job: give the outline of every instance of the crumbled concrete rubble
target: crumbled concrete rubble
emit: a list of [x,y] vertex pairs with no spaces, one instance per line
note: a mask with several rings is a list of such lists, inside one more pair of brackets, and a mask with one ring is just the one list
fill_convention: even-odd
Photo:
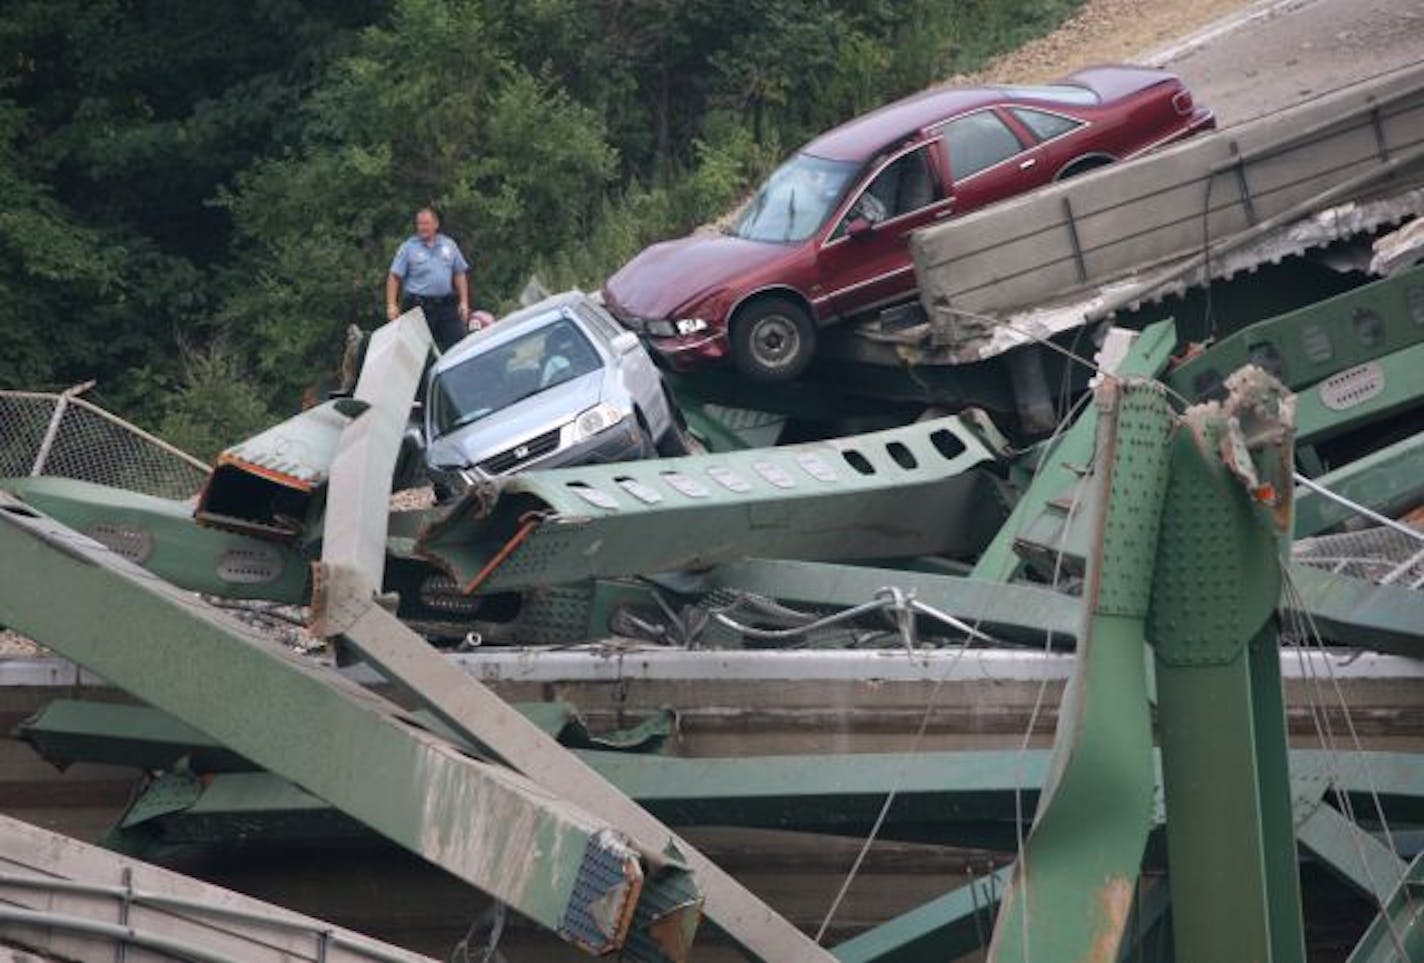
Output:
[[48,651],[44,647],[17,632],[6,629],[0,629],[0,657],[23,657],[45,655]]

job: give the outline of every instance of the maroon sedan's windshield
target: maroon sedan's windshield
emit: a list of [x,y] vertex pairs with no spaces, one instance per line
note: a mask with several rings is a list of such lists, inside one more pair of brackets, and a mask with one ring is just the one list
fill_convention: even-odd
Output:
[[830,160],[807,154],[797,154],[774,172],[730,228],[730,233],[749,240],[776,242],[798,242],[806,239],[823,224],[845,192],[859,165],[854,162]]

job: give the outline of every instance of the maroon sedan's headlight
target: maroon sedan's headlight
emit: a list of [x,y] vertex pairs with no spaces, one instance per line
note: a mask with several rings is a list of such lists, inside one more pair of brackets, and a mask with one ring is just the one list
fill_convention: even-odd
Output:
[[701,318],[683,318],[674,320],[656,320],[647,322],[645,328],[648,334],[658,337],[666,337],[685,336],[705,331],[709,326],[707,321]]

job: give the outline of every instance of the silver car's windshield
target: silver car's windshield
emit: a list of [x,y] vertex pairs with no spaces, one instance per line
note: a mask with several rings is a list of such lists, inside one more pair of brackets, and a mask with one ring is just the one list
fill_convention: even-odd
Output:
[[855,162],[830,160],[807,154],[796,154],[771,175],[729,230],[732,234],[749,240],[777,242],[798,242],[806,239],[822,225],[843,195],[858,166]]
[[429,394],[434,434],[439,436],[476,421],[531,396],[600,369],[604,364],[594,347],[574,323],[566,317],[556,322],[480,353],[436,375]]

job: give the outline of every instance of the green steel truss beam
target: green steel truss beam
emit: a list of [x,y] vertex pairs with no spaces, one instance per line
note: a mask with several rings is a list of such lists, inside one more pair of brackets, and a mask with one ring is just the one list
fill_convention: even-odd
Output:
[[[1379,513],[1395,515],[1424,501],[1424,432],[1419,432],[1314,479],[1320,486],[1349,500]],[[1295,538],[1305,538],[1319,534],[1355,516],[1350,509],[1303,486],[1297,486],[1295,501]]]
[[[976,836],[980,825],[1012,823],[1016,791],[1031,808],[1048,771],[1049,751],[978,751],[725,758],[681,758],[594,749],[575,752],[621,790],[673,825],[729,824],[762,827],[782,826],[821,832],[862,834],[878,813],[886,784],[900,785],[883,834],[887,837],[980,846],[1003,840],[1002,830],[987,838]],[[200,795],[207,812],[217,812],[241,797],[238,815],[251,816],[271,807],[326,808],[326,804],[269,773],[253,773],[253,764],[204,734],[151,707],[56,699],[19,728],[42,756],[60,766],[88,762],[152,770],[173,768],[186,758],[188,770],[220,787],[228,775],[258,776],[220,801]],[[1372,793],[1378,791],[1387,817],[1393,822],[1424,822],[1424,769],[1417,754],[1404,752],[1336,752],[1297,749],[1290,754],[1298,823],[1316,811],[1328,786],[1337,785],[1359,812],[1373,812]],[[554,731],[567,716],[567,708],[554,702],[550,711],[535,712],[532,705],[520,708],[547,731]]]
[[1417,267],[1290,312],[1253,324],[1222,339],[1176,367],[1165,379],[1174,392],[1193,400],[1219,395],[1226,376],[1244,365],[1254,364],[1265,369],[1293,391],[1300,391],[1350,368],[1378,360],[1384,356],[1424,341],[1424,267]]
[[1424,365],[1424,342],[1385,355],[1367,365],[1344,371],[1297,394],[1297,438],[1300,445],[1311,445],[1337,437],[1370,421],[1396,414],[1420,403],[1424,390],[1419,374]]
[[1001,899],[1011,877],[1012,867],[1004,867],[987,874],[836,946],[833,953],[841,963],[934,963],[957,959],[986,945]]
[[[881,830],[882,837],[1004,849],[1010,842],[1016,790],[1032,808],[1048,769],[1047,750],[756,758],[684,759],[590,751],[579,757],[670,825],[740,825],[859,835],[874,821],[887,784],[899,782],[898,802]],[[212,772],[251,766],[211,739],[152,708],[57,700],[23,726],[24,736],[57,765],[91,762],[163,769],[185,756],[193,768],[168,774],[124,816],[128,836],[154,826],[160,844],[218,841],[240,826],[246,838],[338,838],[366,831],[291,783],[265,772]],[[1424,768],[1413,753],[1295,751],[1290,754],[1298,842],[1361,892],[1387,898],[1404,866],[1377,838],[1344,819],[1335,808],[1333,782],[1359,812],[1371,812],[1372,793],[1378,790],[1390,821],[1418,821],[1424,811]],[[997,881],[979,880],[978,900],[962,887],[835,948],[838,960],[910,961],[949,958],[975,948],[979,935],[976,912],[987,931],[1008,873],[1000,869]],[[1128,931],[1138,940],[1146,939],[1163,908],[1161,879],[1144,878]]]
[[[398,708],[325,669],[312,665],[93,542],[6,496],[0,498],[0,556],[6,559],[7,576],[0,583],[0,621],[59,651],[159,709],[209,734],[235,753],[302,786],[389,839],[496,897],[564,938],[600,952],[640,943],[632,913],[696,899],[677,860],[658,853],[656,873],[626,836],[512,771],[476,759],[410,723]],[[650,961],[668,958],[659,951],[628,955]]]
[[1395,963],[1424,959],[1424,853],[1420,853],[1410,865],[1407,872],[1351,954],[1347,963]]
[[441,721],[469,743],[484,747],[557,797],[579,800],[648,853],[672,853],[675,864],[692,869],[700,892],[690,890],[683,900],[654,904],[651,916],[635,916],[630,941],[647,932],[675,958],[689,952],[700,909],[745,950],[766,961],[828,961],[828,954],[718,866],[483,685],[456,667],[374,600],[371,583],[357,570],[322,565],[318,569],[313,601],[313,628],[327,638],[339,638],[388,680],[417,698]]
[[[1008,582],[1019,569],[1020,559],[1015,551],[1015,540],[1036,518],[1048,510],[1049,503],[1078,482],[1080,469],[1088,463],[1092,455],[1098,418],[1097,408],[1090,403],[1039,458],[1039,468],[1033,480],[1018,500],[1010,516],[980,557],[972,572],[974,578],[997,582]],[[1165,370],[1175,344],[1174,322],[1164,321],[1148,327],[1141,332],[1116,371],[1121,377],[1155,377]]]
[[1397,854],[1382,841],[1359,827],[1323,799],[1304,819],[1299,819],[1295,831],[1298,842],[1372,902],[1382,906],[1403,878],[1407,867]]
[[[1395,585],[1378,585],[1364,580],[1336,574],[1311,566],[1295,563],[1289,566],[1290,579],[1301,598],[1300,614],[1306,614],[1324,639],[1335,644],[1415,657],[1424,656],[1424,593]],[[1298,607],[1288,594],[1281,601],[1282,610],[1294,610]]]
[[1007,512],[995,480],[982,467],[994,460],[990,450],[955,417],[872,434],[780,448],[526,473],[502,481],[495,497],[478,488],[421,534],[415,551],[446,571],[469,591],[493,591],[581,581],[592,577],[646,574],[762,556],[806,559],[885,558],[933,554],[970,557],[986,546]]
[[295,604],[303,602],[309,590],[309,567],[306,559],[290,546],[195,524],[191,504],[53,475],[0,480],[0,487],[33,507],[175,585],[198,592],[221,596],[278,601]]

